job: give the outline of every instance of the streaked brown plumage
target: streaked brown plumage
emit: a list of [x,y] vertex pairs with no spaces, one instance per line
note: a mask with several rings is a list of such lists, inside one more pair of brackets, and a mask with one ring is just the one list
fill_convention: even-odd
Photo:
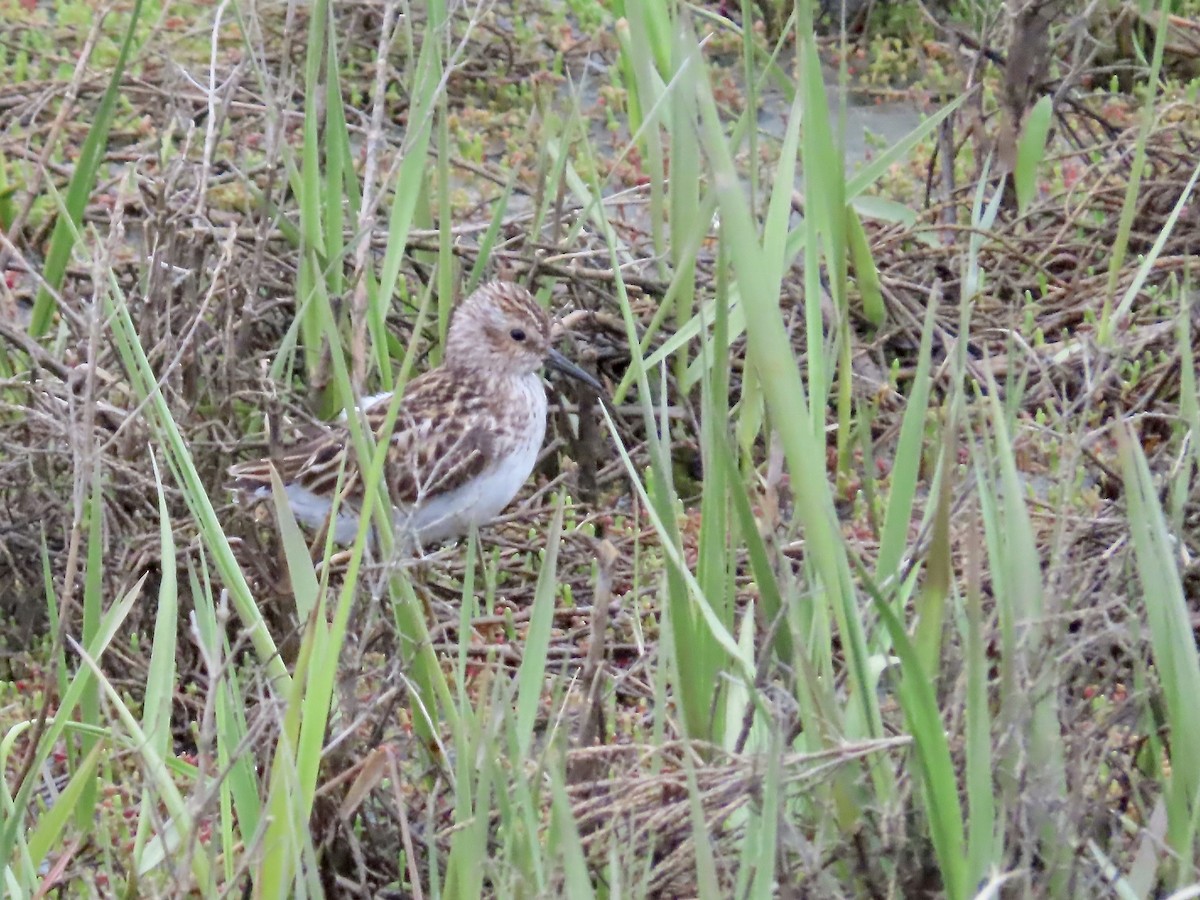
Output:
[[[395,509],[393,519],[401,543],[425,546],[459,535],[497,516],[528,478],[544,438],[547,400],[538,370],[544,361],[600,390],[598,382],[551,348],[551,319],[522,286],[495,281],[478,289],[457,308],[448,332],[443,365],[411,380],[406,386],[389,444],[384,476]],[[327,523],[340,476],[343,488],[336,521],[329,523],[337,543],[350,543],[357,531],[363,484],[345,422],[287,451],[275,463],[297,519],[313,528]],[[232,466],[233,489],[244,497],[270,497],[270,458]],[[377,442],[387,437],[382,432],[392,394],[382,394],[365,400],[361,411]]]

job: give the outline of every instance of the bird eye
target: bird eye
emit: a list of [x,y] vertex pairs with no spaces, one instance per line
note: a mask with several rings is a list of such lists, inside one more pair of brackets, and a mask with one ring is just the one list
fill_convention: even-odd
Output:
[[525,331],[519,328],[515,328],[510,331],[510,337],[514,340],[520,342],[524,341],[526,339],[526,335]]

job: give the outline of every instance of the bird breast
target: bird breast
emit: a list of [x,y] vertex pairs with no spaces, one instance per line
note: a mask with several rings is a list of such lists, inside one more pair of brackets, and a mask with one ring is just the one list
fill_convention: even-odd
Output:
[[417,535],[420,544],[427,545],[467,533],[472,526],[478,527],[495,518],[514,498],[531,474],[544,440],[548,400],[539,374],[532,373],[509,381],[497,383],[492,398],[495,408],[496,455],[478,476],[451,490],[423,498],[417,506],[408,510],[396,524],[399,528]]

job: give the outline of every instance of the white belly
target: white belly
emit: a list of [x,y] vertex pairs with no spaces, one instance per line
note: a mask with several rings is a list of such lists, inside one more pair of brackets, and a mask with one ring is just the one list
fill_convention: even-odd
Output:
[[530,420],[522,430],[521,441],[505,456],[498,459],[475,478],[447,492],[426,498],[413,508],[397,511],[395,521],[398,541],[404,536],[422,546],[436,544],[449,538],[467,534],[471,528],[486,524],[502,512],[513,499],[530,476],[544,440],[547,403],[540,376],[533,374],[518,383],[517,388],[521,400],[532,412]]
[[[497,460],[473,479],[447,492],[424,498],[417,505],[400,507],[394,510],[394,537],[398,545],[407,549],[428,548],[448,539],[465,535],[474,527],[482,526],[501,514],[531,475],[544,439],[547,403],[540,377],[534,374],[518,383],[516,387],[533,414],[522,430],[520,443],[506,456]],[[326,525],[332,502],[293,482],[286,489],[292,511],[300,523],[315,529]],[[359,521],[358,510],[343,502],[335,521],[329,523],[335,542],[342,545],[350,544],[357,534]]]
[[429,498],[410,511],[398,510],[395,521],[398,540],[404,531],[425,546],[468,533],[472,526],[479,527],[494,519],[514,498],[531,474],[541,443],[540,438],[536,444],[530,441],[517,452],[508,457],[504,464],[492,466],[470,481],[448,492]]

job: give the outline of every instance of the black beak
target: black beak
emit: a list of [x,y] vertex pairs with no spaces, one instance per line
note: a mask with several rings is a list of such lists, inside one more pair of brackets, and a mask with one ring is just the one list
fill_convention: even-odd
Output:
[[605,388],[595,377],[569,360],[558,351],[552,348],[547,352],[546,363],[549,367],[557,370],[591,387],[603,398]]

